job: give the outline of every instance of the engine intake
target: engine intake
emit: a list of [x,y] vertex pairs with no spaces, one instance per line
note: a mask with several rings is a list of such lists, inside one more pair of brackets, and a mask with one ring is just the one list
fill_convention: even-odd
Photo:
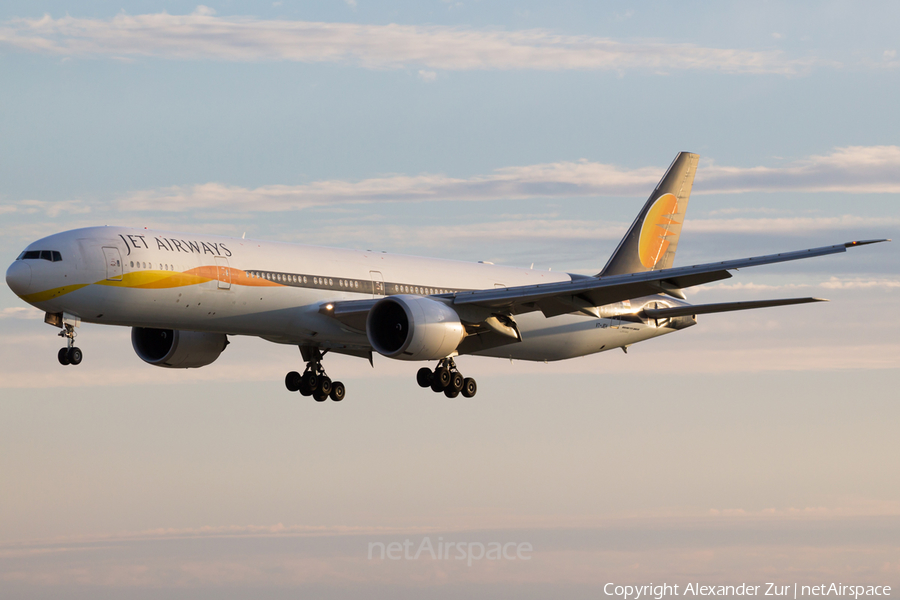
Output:
[[387,357],[403,360],[436,360],[444,358],[453,353],[465,337],[466,333],[457,313],[450,307],[442,302],[420,296],[408,295],[398,295],[385,298],[377,302],[367,314],[366,330],[369,342],[376,351]]
[[205,366],[215,361],[228,344],[226,334],[162,329],[133,327],[132,332],[132,342],[135,352],[144,362],[156,366],[170,368],[193,368]]

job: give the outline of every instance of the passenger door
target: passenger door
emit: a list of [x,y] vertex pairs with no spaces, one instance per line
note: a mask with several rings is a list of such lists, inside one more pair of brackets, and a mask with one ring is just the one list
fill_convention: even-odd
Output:
[[370,271],[370,276],[372,280],[373,284],[373,298],[383,297],[385,294],[385,288],[383,276],[381,272],[377,271]]
[[123,277],[123,267],[121,261],[120,251],[115,247],[102,247],[106,265],[107,280],[116,281],[122,281]]
[[227,258],[217,256],[215,259],[217,270],[218,289],[230,289],[231,285],[231,274]]

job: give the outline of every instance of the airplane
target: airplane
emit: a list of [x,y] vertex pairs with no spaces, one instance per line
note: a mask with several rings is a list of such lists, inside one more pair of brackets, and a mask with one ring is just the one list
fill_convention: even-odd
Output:
[[450,397],[474,397],[478,384],[460,372],[454,359],[467,355],[534,361],[556,361],[621,348],[696,325],[698,315],[824,301],[813,297],[691,305],[686,300],[684,289],[730,278],[736,269],[827,255],[886,240],[867,240],[784,253],[680,267],[673,266],[699,156],[683,151],[676,156],[601,272],[591,276],[433,258],[111,226],[91,227],[62,232],[31,243],[8,268],[5,282],[21,299],[45,312],[45,322],[58,328],[67,345],[57,353],[60,365],[79,365],[84,355],[73,343],[81,322],[131,327],[132,348],[145,363],[164,368],[195,368],[212,364],[226,348],[229,336],[256,336],[272,342],[298,346],[306,366],[304,372],[290,371],[285,378],[285,388],[320,401],[342,401],[346,392],[343,382],[330,380],[322,365],[324,354],[332,352],[373,360],[373,352],[402,361],[437,361],[435,368],[421,367],[415,375],[419,385]]

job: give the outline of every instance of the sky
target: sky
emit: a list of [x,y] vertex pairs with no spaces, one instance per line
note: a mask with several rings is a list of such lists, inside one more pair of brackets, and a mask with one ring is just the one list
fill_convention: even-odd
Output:
[[[463,356],[457,364],[480,385],[474,400],[447,400],[415,385],[415,364],[328,356],[325,367],[347,385],[347,400],[320,404],[284,390],[283,375],[303,365],[296,348],[236,337],[215,364],[172,373],[146,365],[131,351],[128,329],[84,324],[77,333],[85,359],[76,369],[56,363],[60,341],[38,313],[0,285],[0,593],[5,598],[239,598],[602,597],[605,584],[848,584],[900,586],[900,488],[897,387],[900,376],[900,264],[896,241],[811,260],[744,270],[725,282],[688,290],[692,303],[817,295],[830,303],[700,317],[698,326],[620,351],[543,365]],[[0,4],[0,253],[9,264],[30,241],[65,229],[110,224],[366,249],[592,274],[598,272],[677,151],[693,151],[701,157],[675,266],[898,235],[900,229],[899,4],[891,2],[368,2],[7,2]],[[529,544],[528,559],[369,559],[370,546],[427,540],[433,544]]]

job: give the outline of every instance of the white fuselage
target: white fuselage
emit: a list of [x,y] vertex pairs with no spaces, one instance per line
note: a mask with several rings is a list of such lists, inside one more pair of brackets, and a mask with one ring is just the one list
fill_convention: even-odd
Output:
[[[26,251],[57,251],[61,260],[24,259],[10,267],[18,295],[41,310],[92,323],[258,336],[277,343],[366,350],[371,348],[365,333],[347,327],[319,310],[326,303],[402,294],[427,296],[459,291],[570,281],[570,274],[383,253],[117,227],[94,227],[58,233],[30,244]],[[634,319],[608,319],[577,313],[547,318],[537,310],[516,317],[523,341],[476,352],[483,355],[530,360],[559,360],[625,346],[676,330]],[[661,295],[632,302],[633,311],[626,304],[622,313],[636,313],[645,302],[661,302],[671,306],[681,303]]]

